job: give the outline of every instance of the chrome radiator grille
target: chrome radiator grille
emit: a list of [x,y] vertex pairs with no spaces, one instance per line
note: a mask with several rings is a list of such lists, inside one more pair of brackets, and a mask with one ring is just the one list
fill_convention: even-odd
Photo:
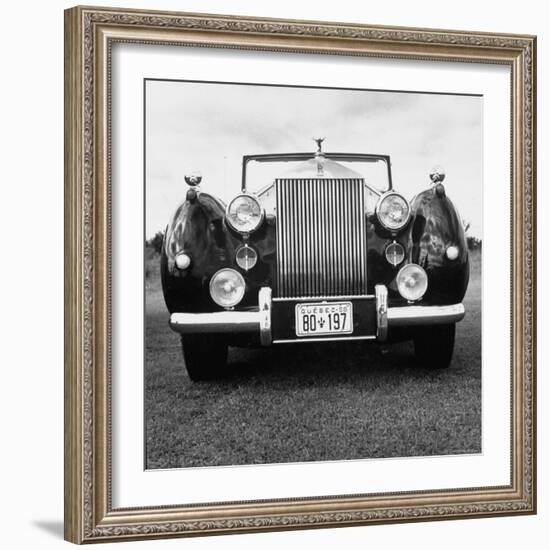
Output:
[[366,243],[364,183],[362,179],[277,179],[275,183],[277,207],[277,281],[276,296],[284,298],[349,295],[363,295],[367,293],[366,269]]

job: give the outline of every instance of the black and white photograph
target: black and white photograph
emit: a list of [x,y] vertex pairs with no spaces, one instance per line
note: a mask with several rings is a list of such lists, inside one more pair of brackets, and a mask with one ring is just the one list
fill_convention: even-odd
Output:
[[145,468],[154,469],[474,454],[482,452],[481,392],[482,206],[483,193],[482,144],[483,97],[470,95],[149,79],[145,81],[145,442]]
[[[286,537],[324,531],[321,546],[347,546],[345,531],[386,544],[396,532],[393,546],[433,540],[457,547],[492,540],[495,523],[508,548],[522,547],[539,522],[540,377],[537,371],[537,249],[537,173],[537,53],[541,44],[532,28],[510,15],[508,29],[491,24],[491,10],[471,11],[455,28],[448,17],[432,18],[440,7],[401,6],[412,18],[403,20],[395,10],[348,15],[339,3],[329,15],[326,5],[286,15],[275,5],[230,13],[142,7],[75,6],[64,10],[64,89],[55,99],[63,105],[63,266],[63,373],[54,384],[63,399],[63,460],[40,468],[42,475],[63,468],[64,540],[79,544],[203,537],[240,546],[252,535]],[[27,329],[29,315],[50,321],[48,305],[22,309]],[[27,508],[49,510],[49,503],[32,498]],[[40,200],[42,219],[55,211]],[[507,529],[518,521],[527,529]]]

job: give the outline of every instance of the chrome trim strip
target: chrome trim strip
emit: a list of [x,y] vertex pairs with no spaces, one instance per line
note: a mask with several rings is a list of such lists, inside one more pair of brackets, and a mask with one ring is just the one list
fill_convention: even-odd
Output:
[[387,302],[388,292],[385,285],[375,285],[376,301],[377,329],[376,337],[380,341],[384,341],[387,339],[388,329],[388,311]]
[[170,326],[172,330],[181,334],[208,333],[258,332],[261,321],[260,311],[217,311],[219,312],[195,313],[190,313],[184,312],[172,313],[170,317]]
[[408,326],[429,325],[453,323],[462,320],[465,314],[465,309],[463,303],[443,306],[414,306],[392,307],[388,308],[387,317],[389,326]]
[[354,299],[370,299],[375,298],[375,295],[366,294],[364,295],[348,295],[326,296],[300,296],[288,298],[274,297],[271,302],[286,302],[308,300],[312,300],[316,301],[323,300],[334,300],[334,301]]
[[262,287],[259,292],[259,309],[260,323],[259,327],[260,333],[260,343],[264,346],[269,346],[272,342],[271,319],[271,298],[272,292],[270,287]]
[[364,183],[364,187],[370,191],[374,194],[379,197],[385,192],[380,190],[379,190],[371,186],[365,182]]
[[334,228],[333,243],[336,247],[333,258],[337,260],[329,263],[333,270],[331,278],[330,276],[331,286],[331,294],[341,294],[345,293],[344,289],[341,286],[344,277],[343,270],[343,266],[345,263],[345,259],[340,232],[342,224],[340,218],[340,208],[335,207],[340,203],[338,195],[338,190],[333,181],[329,182],[331,189],[331,201],[332,207],[330,210],[332,214],[332,227]]
[[273,344],[296,343],[321,342],[345,341],[360,340],[375,340],[377,336],[371,335],[361,336],[333,337],[324,337],[314,338],[304,337],[297,339],[273,340],[272,342]]

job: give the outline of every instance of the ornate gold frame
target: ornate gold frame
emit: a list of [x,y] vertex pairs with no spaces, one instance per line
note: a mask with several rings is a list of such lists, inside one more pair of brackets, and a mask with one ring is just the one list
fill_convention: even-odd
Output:
[[[536,37],[528,36],[371,26],[349,24],[78,7],[65,11],[65,533],[66,539],[78,543],[177,536],[275,530],[536,513],[535,381],[536,314],[535,277],[536,224],[535,211],[535,69]],[[113,509],[110,502],[110,390],[109,227],[109,98],[111,45],[117,41],[214,47],[492,63],[509,65],[512,73],[512,310],[512,481],[509,486],[472,489],[233,503],[199,506],[155,507],[144,509]]]

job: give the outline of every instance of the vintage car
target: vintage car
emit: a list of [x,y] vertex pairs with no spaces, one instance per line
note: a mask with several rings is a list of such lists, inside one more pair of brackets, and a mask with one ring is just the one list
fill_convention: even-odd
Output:
[[[198,172],[184,177],[188,187],[184,201],[177,209],[166,229],[161,256],[161,273],[164,298],[170,314],[170,327],[181,335],[183,354],[188,374],[192,380],[206,380],[222,374],[227,367],[228,346],[264,345],[359,340],[385,342],[413,339],[417,363],[428,368],[446,368],[452,360],[456,323],[465,316],[463,301],[469,278],[469,259],[462,222],[442,183],[445,176],[441,168],[433,170],[426,188],[409,201],[393,187],[390,159],[388,155],[323,152],[318,138],[316,152],[254,155],[243,157],[242,188],[228,205],[200,189],[201,177]],[[251,163],[268,163],[279,174],[251,186],[247,173]]]

